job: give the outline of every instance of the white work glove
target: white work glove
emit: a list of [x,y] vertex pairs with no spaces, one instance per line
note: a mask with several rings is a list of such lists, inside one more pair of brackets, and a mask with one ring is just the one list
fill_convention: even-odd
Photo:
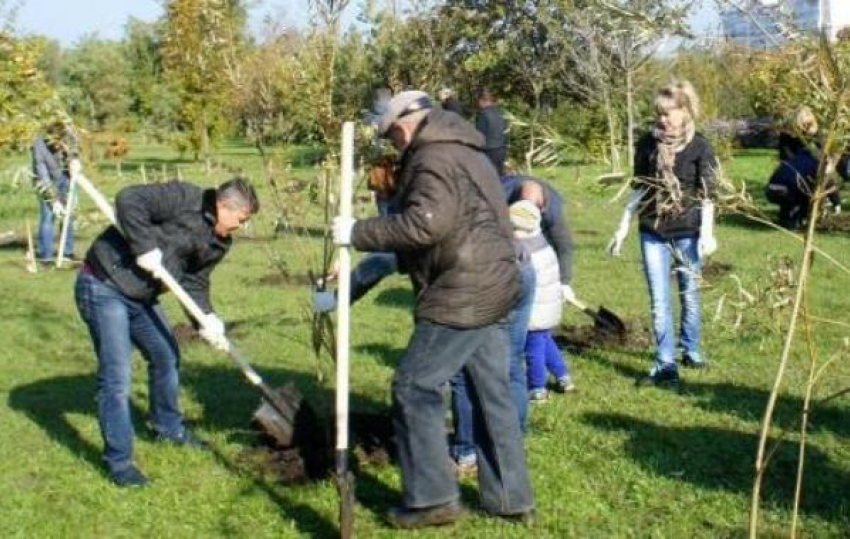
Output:
[[563,300],[567,302],[573,304],[576,300],[576,296],[574,291],[570,285],[566,284],[561,285],[562,296]]
[[63,204],[58,200],[54,200],[51,205],[51,209],[54,216],[58,219],[62,219],[65,212],[65,208]]
[[230,348],[230,344],[225,335],[225,327],[223,321],[214,313],[207,313],[200,322],[199,335],[212,346],[217,349],[224,352],[228,352]]
[[697,247],[700,258],[707,257],[716,251],[718,246],[717,242],[714,236],[714,204],[709,200],[704,200],[702,204],[701,215],[700,234]]
[[637,208],[645,193],[645,190],[635,189],[632,194],[624,209],[619,226],[613,237],[609,243],[606,249],[609,255],[617,257],[621,255],[623,244],[628,234],[630,223],[633,218]]
[[82,166],[79,158],[72,158],[69,163],[69,172],[71,176],[75,175],[80,174],[82,170]]
[[352,232],[356,219],[339,216],[333,218],[332,231],[332,237],[334,242],[338,245],[345,246],[350,245]]
[[137,257],[136,262],[138,266],[152,274],[155,278],[160,279],[165,270],[162,263],[162,252],[158,247]]
[[834,215],[840,215],[841,213],[841,206],[842,205],[838,204],[834,206],[833,211]]
[[335,292],[329,291],[318,291],[313,293],[313,306],[314,312],[319,314],[328,313],[336,309],[337,303]]

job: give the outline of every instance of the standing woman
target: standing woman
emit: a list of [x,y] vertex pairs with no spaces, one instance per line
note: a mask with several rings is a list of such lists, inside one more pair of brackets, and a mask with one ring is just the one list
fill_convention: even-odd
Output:
[[623,214],[620,225],[608,247],[610,255],[619,256],[633,215],[638,214],[643,266],[649,289],[654,332],[657,348],[655,365],[647,376],[638,379],[638,385],[656,385],[677,388],[679,383],[673,322],[673,309],[671,297],[671,268],[675,273],[678,282],[681,305],[681,325],[678,344],[682,352],[682,366],[701,369],[707,365],[700,351],[701,315],[700,311],[699,284],[703,258],[716,250],[717,246],[713,231],[716,158],[708,141],[694,129],[699,112],[699,102],[692,85],[686,81],[678,81],[660,89],[655,100],[657,121],[653,131],[640,139],[636,147],[633,186],[633,192]]

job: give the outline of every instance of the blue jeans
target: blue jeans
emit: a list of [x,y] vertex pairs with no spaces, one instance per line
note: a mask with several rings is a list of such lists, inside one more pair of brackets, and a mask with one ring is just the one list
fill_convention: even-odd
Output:
[[[520,267],[521,291],[520,298],[508,318],[508,327],[510,347],[509,371],[511,395],[517,410],[522,431],[526,431],[528,404],[526,389],[525,354],[526,335],[534,298],[536,279],[533,267],[529,261]],[[461,371],[451,379],[454,434],[454,440],[451,453],[455,460],[475,453],[475,446],[472,407],[467,388],[468,380]]]
[[393,417],[403,488],[404,504],[410,508],[422,508],[450,502],[460,497],[458,483],[450,465],[445,430],[442,388],[458,372],[463,370],[470,382],[478,455],[478,478],[482,507],[492,514],[509,514],[527,511],[533,507],[533,499],[516,409],[510,396],[507,355],[508,347],[505,323],[498,323],[474,329],[459,329],[419,320],[416,325],[407,349],[398,366],[393,381]]
[[529,331],[527,335],[525,351],[528,370],[528,389],[532,390],[545,388],[548,370],[558,380],[569,375],[567,366],[554,340],[551,330],[540,330],[538,331]]
[[650,294],[653,325],[657,348],[656,363],[653,372],[660,370],[676,370],[676,347],[673,323],[673,308],[671,298],[671,269],[675,272],[678,282],[681,307],[681,322],[679,344],[683,352],[696,361],[701,360],[699,346],[701,327],[701,318],[699,292],[699,285],[702,263],[697,251],[698,237],[690,237],[667,240],[655,234],[642,232],[640,236],[645,272]]
[[179,382],[179,349],[159,304],[147,304],[130,299],[111,286],[85,272],[80,272],[75,285],[75,297],[78,310],[89,331],[98,362],[97,387],[98,419],[105,447],[104,459],[112,473],[118,472],[133,464],[133,427],[129,402],[131,386],[131,353],[133,344],[140,350],[148,365],[149,403],[152,426],[157,433],[167,437],[180,437],[184,428],[178,402]]
[[[40,259],[53,259],[55,254],[54,247],[54,214],[51,206],[46,203],[39,197],[40,216],[38,230],[36,257]],[[71,207],[68,203],[68,197],[69,181],[67,177],[63,175],[62,179],[56,184],[58,199],[65,202],[66,207]],[[72,256],[74,253],[74,235],[73,218],[70,223],[65,242],[64,252],[64,256]]]
[[380,282],[384,278],[398,271],[398,264],[396,255],[391,252],[373,252],[366,255],[358,264],[351,273],[351,285],[350,302],[354,303]]

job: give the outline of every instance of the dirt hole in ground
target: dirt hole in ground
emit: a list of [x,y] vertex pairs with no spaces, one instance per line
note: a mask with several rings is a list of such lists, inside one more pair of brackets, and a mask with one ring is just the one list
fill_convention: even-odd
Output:
[[261,285],[270,286],[312,286],[313,283],[309,275],[303,274],[292,274],[274,273],[261,277],[258,281]]
[[838,215],[831,214],[826,216],[818,222],[817,229],[818,231],[827,232],[841,232],[846,233],[850,232],[850,213],[842,213]]
[[554,338],[557,345],[571,353],[580,354],[585,350],[592,349],[622,349],[645,348],[650,346],[649,332],[644,323],[637,321],[624,320],[626,327],[626,332],[622,334],[606,331],[591,324],[583,325],[562,325],[555,333]]
[[[179,344],[197,342],[201,340],[199,333],[191,323],[183,322],[175,324],[172,328],[172,333]],[[227,338],[239,338],[245,336],[246,332],[247,320],[240,320],[238,321],[225,323]]]
[[726,275],[733,270],[733,265],[727,263],[710,260],[702,267],[702,278],[710,280],[717,279]]
[[[254,425],[260,433],[257,444],[242,451],[237,459],[240,464],[252,472],[274,481],[287,484],[296,484],[320,480],[329,477],[333,471],[334,434],[328,427],[334,424],[331,417],[321,421],[308,405],[308,410],[296,421],[293,447],[280,447],[273,437],[264,432],[258,425]],[[352,464],[355,468],[359,466],[386,465],[394,459],[396,453],[391,420],[388,413],[364,412],[353,412],[349,418]]]

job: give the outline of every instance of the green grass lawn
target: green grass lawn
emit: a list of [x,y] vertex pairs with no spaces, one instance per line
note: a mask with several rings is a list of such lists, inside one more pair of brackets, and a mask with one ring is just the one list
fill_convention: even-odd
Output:
[[[797,263],[802,245],[790,236],[732,215],[720,220],[716,260],[731,266],[726,274],[706,280],[703,293],[704,349],[713,367],[703,372],[684,371],[683,395],[655,389],[635,390],[632,380],[651,366],[652,348],[590,349],[568,358],[578,390],[532,410],[526,442],[539,519],[531,530],[476,514],[456,526],[410,534],[425,537],[739,537],[746,533],[757,431],[777,366],[787,311],[769,306],[783,291],[773,284],[784,256]],[[100,460],[101,443],[95,413],[95,361],[88,336],[73,304],[73,271],[49,270],[27,275],[22,248],[0,248],[3,325],[0,350],[0,424],[3,428],[0,456],[0,537],[264,537],[333,536],[336,532],[337,496],[332,480],[294,486],[279,483],[244,457],[258,440],[248,421],[259,400],[227,358],[199,343],[183,345],[182,401],[187,419],[214,448],[210,454],[157,445],[145,431],[146,375],[142,358],[135,357],[132,397],[137,425],[136,460],[154,483],[142,491],[119,490],[106,479]],[[317,266],[321,243],[308,235],[285,232],[273,237],[274,215],[269,188],[261,187],[264,210],[252,226],[253,239],[242,238],[213,276],[213,300],[220,314],[235,326],[231,335],[273,386],[292,381],[317,403],[330,398],[328,385],[317,380],[317,370],[328,371],[328,363],[314,360],[304,314],[311,297],[307,285],[268,285],[281,262],[295,275]],[[593,179],[600,169],[586,166],[540,173],[562,191],[577,245],[574,289],[591,305],[605,304],[639,328],[648,328],[648,299],[634,226],[621,259],[608,259],[602,251],[618,222],[622,203],[609,203],[614,191],[600,191]],[[387,410],[392,371],[411,330],[409,283],[400,275],[387,280],[352,310],[352,406],[359,410]],[[802,534],[811,537],[850,537],[850,404],[846,395],[813,410],[802,509]],[[776,437],[788,429],[766,479],[762,529],[766,536],[785,535],[790,524],[797,451],[797,426],[808,363],[798,345],[778,409]],[[251,149],[235,145],[222,149],[219,168],[206,177],[198,164],[181,160],[167,148],[148,146],[132,150],[119,179],[112,164],[88,166],[88,175],[110,194],[138,180],[142,162],[150,180],[173,173],[177,164],[184,178],[211,186],[239,168],[261,184],[260,161]],[[394,465],[363,465],[357,476],[356,534],[360,537],[395,536],[382,520],[387,507],[399,501],[399,474]],[[847,323],[849,276],[818,256],[809,299],[811,314]],[[817,324],[815,348],[822,359],[839,354],[815,392],[822,397],[846,387],[850,376],[844,326]],[[25,159],[7,162],[0,186],[0,232],[37,222],[35,198],[27,183],[14,185],[10,168]],[[726,165],[730,176],[747,182],[757,201],[774,162],[771,152],[747,152]],[[80,211],[80,254],[104,224],[91,203],[83,199]],[[318,225],[318,208],[305,203],[307,196],[287,194],[284,198],[300,224]],[[850,266],[846,234],[819,236],[819,245]],[[289,155],[301,165],[289,173],[279,164],[279,183],[316,175],[305,156]],[[581,312],[566,310],[565,325],[588,324]],[[164,300],[173,322],[184,320],[172,297]],[[475,508],[475,483],[464,481],[463,496]],[[755,299],[743,301],[738,283]]]

